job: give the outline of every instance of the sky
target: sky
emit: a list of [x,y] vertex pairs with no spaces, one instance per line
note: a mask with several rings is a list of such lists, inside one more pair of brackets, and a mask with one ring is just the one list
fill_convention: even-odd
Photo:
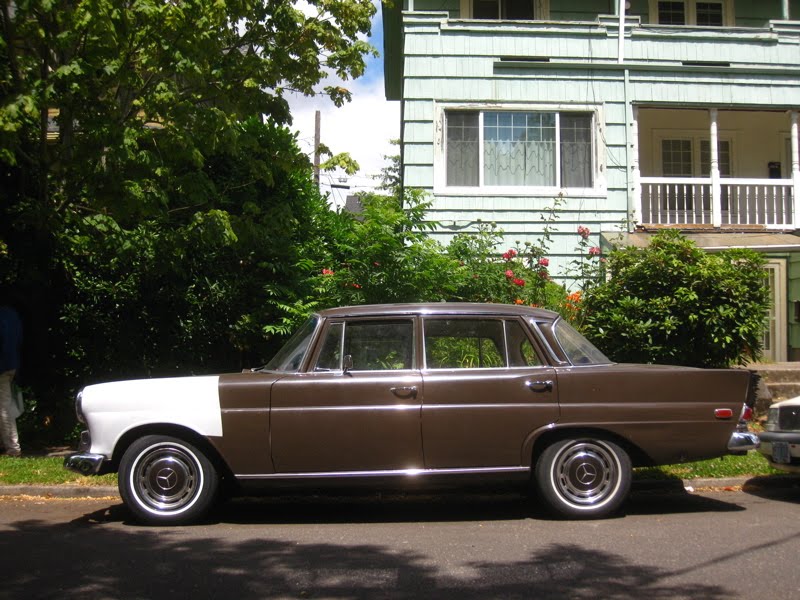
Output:
[[[321,111],[321,141],[335,154],[347,151],[359,164],[361,169],[355,176],[346,176],[343,172],[321,173],[321,188],[324,193],[330,193],[330,202],[337,207],[342,206],[347,195],[357,191],[373,189],[377,182],[374,178],[387,163],[383,156],[399,153],[397,147],[390,144],[390,140],[399,138],[399,121],[400,107],[397,101],[390,102],[385,99],[383,77],[383,55],[376,58],[368,58],[365,75],[355,80],[325,82],[344,86],[352,92],[352,101],[339,109],[325,96],[310,98],[299,95],[289,98],[293,120],[292,129],[298,131],[298,142],[302,151],[313,158],[315,111]],[[368,40],[382,55],[383,49],[383,37],[381,11],[379,5],[372,26],[372,37]],[[331,188],[331,184],[350,188]]]

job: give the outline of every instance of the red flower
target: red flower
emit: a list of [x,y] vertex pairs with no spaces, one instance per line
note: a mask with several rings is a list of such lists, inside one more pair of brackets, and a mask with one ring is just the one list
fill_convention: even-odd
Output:
[[514,274],[512,270],[508,270],[506,271],[505,272],[505,276],[510,279],[514,277]]
[[595,246],[596,247],[591,247],[588,252],[592,256],[598,256],[601,254],[601,250],[599,247]]
[[525,285],[525,281],[524,280],[519,278],[516,278],[512,280],[514,284],[521,287]]
[[518,298],[515,300],[515,304],[517,305],[521,305],[525,303],[524,302],[522,299]]
[[501,256],[507,261],[512,259],[517,255],[517,251],[515,249],[511,248]]
[[590,229],[586,227],[582,226],[579,226],[577,231],[581,238],[585,240],[589,237],[590,233]]
[[327,276],[329,275],[333,275],[334,273],[334,271],[330,269],[324,268],[322,270],[322,274]]
[[549,259],[544,257],[543,257],[538,260],[538,265],[544,267],[548,267],[549,265]]
[[353,282],[352,287],[356,289],[360,289],[363,287],[360,284],[354,283]]

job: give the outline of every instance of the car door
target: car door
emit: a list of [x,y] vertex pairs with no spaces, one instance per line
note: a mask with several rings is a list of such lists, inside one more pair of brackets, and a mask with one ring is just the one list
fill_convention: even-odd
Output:
[[423,370],[424,392],[422,411],[422,431],[425,466],[429,469],[456,469],[520,467],[526,464],[522,448],[531,433],[556,421],[559,415],[557,381],[554,368],[544,364],[539,350],[525,323],[515,318],[463,317],[428,317],[423,320],[425,365]]
[[286,376],[273,386],[270,423],[272,459],[276,473],[348,473],[404,470],[423,468],[420,422],[421,375],[416,367],[413,318],[389,319],[362,318],[332,320],[326,324],[309,372]]

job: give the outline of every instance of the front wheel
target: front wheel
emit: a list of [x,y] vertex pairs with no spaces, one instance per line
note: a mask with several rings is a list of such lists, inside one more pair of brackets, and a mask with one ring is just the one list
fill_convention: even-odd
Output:
[[166,436],[146,436],[136,441],[127,449],[120,463],[118,486],[122,499],[138,520],[151,524],[181,524],[196,520],[205,514],[215,499],[219,485],[218,474],[206,456],[194,446],[182,440]]
[[536,463],[535,476],[540,496],[554,513],[563,517],[584,519],[603,518],[616,511],[628,495],[631,482],[631,462],[626,452],[618,445],[608,440],[588,438],[574,438],[556,441],[544,450]]

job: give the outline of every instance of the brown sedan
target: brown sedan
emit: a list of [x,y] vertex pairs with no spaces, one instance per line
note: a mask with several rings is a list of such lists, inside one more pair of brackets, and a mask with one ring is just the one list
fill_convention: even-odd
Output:
[[322,311],[314,315],[266,366],[248,372],[218,376],[128,381],[88,386],[77,395],[78,418],[88,425],[78,452],[65,459],[66,467],[88,474],[118,471],[121,497],[139,520],[152,523],[183,523],[199,518],[213,502],[221,484],[240,493],[257,483],[370,481],[377,487],[391,481],[440,481],[487,478],[534,481],[542,500],[558,515],[575,518],[599,518],[614,512],[628,495],[632,466],[668,464],[709,458],[756,448],[758,442],[741,420],[750,389],[747,370],[708,370],[669,366],[614,364],[554,312],[517,306],[444,303],[348,307]]

